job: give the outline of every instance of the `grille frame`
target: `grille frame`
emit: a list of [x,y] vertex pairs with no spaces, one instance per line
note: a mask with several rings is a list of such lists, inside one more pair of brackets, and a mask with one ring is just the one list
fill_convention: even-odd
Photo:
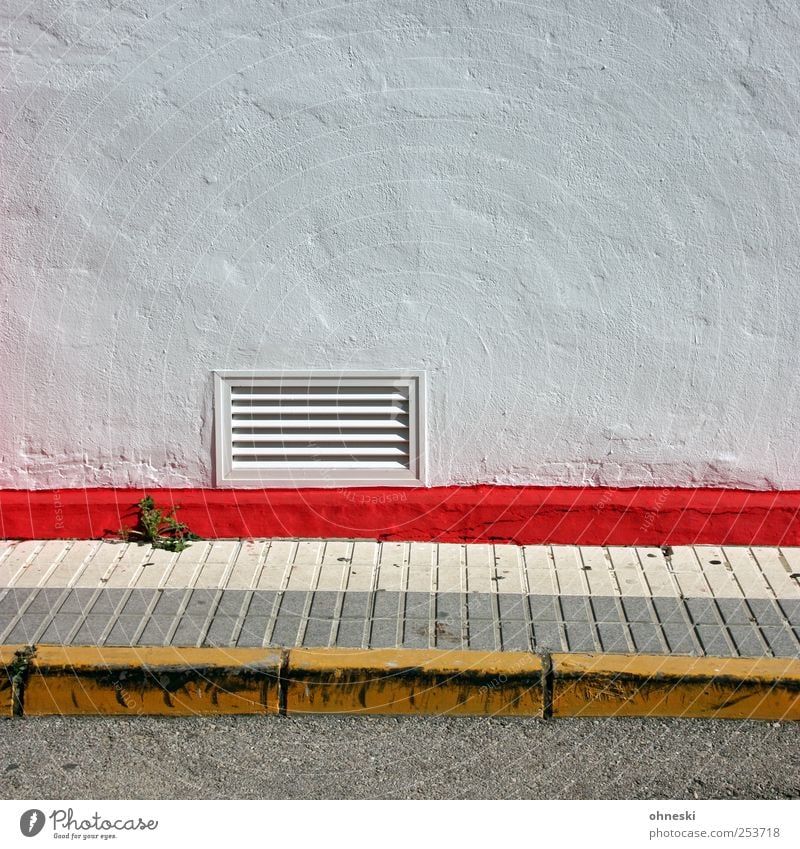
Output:
[[[224,370],[213,370],[214,390],[214,461],[215,485],[260,488],[325,488],[395,486],[401,487],[427,486],[426,415],[427,373],[422,370],[370,370],[366,371],[298,370]],[[375,424],[375,430],[363,442],[382,442],[380,435],[388,432],[390,420],[399,422],[390,429],[407,433],[407,460],[399,458],[391,462],[405,464],[392,468],[367,468],[364,461],[354,461],[356,467],[343,469],[337,460],[306,457],[304,466],[288,464],[281,469],[259,458],[245,463],[241,458],[244,449],[234,449],[234,442],[252,442],[241,434],[234,440],[234,424],[255,431],[256,423],[234,422],[234,415],[248,415],[234,404],[248,403],[237,399],[247,398],[242,393],[294,394],[293,390],[339,395],[339,401],[330,401],[333,406],[348,399],[347,395],[361,389],[390,393],[394,391],[407,392],[407,428],[388,412],[385,419],[363,416]],[[287,420],[282,428],[273,421],[269,425],[275,436],[284,435],[283,441],[262,435],[263,444],[285,445],[287,441],[296,442],[302,449],[304,425],[297,420]],[[282,419],[280,403],[270,414]],[[345,433],[347,429],[334,428],[333,433]],[[298,431],[288,440],[286,431]],[[390,461],[375,457],[377,464]]]

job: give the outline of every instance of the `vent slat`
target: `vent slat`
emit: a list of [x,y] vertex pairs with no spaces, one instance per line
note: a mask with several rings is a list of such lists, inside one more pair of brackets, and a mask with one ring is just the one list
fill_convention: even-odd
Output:
[[234,428],[246,427],[250,428],[293,429],[312,426],[316,429],[325,428],[368,430],[372,431],[377,429],[408,430],[408,424],[399,417],[390,419],[316,419],[309,416],[278,418],[261,418],[255,419],[247,418],[237,415],[231,423]]
[[324,405],[294,406],[276,404],[272,405],[248,405],[233,403],[232,410],[233,414],[246,413],[285,413],[292,414],[313,412],[318,413],[332,414],[341,413],[359,414],[408,415],[408,407],[388,406],[349,406],[342,404],[336,405],[322,404]]
[[233,440],[234,447],[243,443],[300,443],[329,442],[350,443],[369,442],[392,443],[407,443],[409,439],[401,434],[383,433],[378,434],[351,432],[345,435],[333,433],[317,433],[309,431],[304,433],[272,433],[266,434],[242,432],[238,429],[234,429]]
[[[303,470],[310,469],[320,469],[320,462],[296,460],[290,462],[265,460],[260,462],[245,462],[235,461],[232,466],[238,470],[250,470],[255,471],[269,469]],[[396,461],[350,461],[332,460],[325,463],[324,470],[368,469],[373,470],[398,470],[407,469],[407,463]]]
[[232,393],[232,403],[256,401],[294,401],[315,402],[322,401],[371,402],[407,402],[409,396],[399,393],[302,393],[246,392],[248,393]]
[[408,452],[400,448],[394,447],[359,447],[355,448],[345,447],[305,447],[299,446],[279,447],[240,448],[233,444],[233,457],[306,456],[326,457],[345,456],[351,457],[362,456],[408,456]]

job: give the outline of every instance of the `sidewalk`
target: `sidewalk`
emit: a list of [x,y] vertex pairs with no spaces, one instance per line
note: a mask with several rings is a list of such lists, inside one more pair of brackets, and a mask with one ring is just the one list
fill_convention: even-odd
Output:
[[307,540],[198,541],[179,555],[134,544],[102,541],[62,541],[3,543],[0,552],[0,644],[292,647],[412,648],[673,654],[727,657],[797,657],[800,653],[800,580],[789,575],[800,570],[800,548],[676,547],[668,558],[657,548],[612,548],[557,546],[507,546]]
[[79,541],[0,542],[0,646],[82,646],[108,653],[112,647],[193,647],[234,651],[247,649],[282,650],[302,648],[328,650],[323,665],[334,678],[348,662],[340,650],[357,650],[359,669],[364,670],[364,650],[437,650],[456,669],[480,657],[502,675],[517,653],[538,653],[548,670],[552,654],[569,654],[561,665],[580,665],[582,657],[628,657],[611,664],[617,678],[632,656],[645,658],[649,676],[668,668],[680,677],[674,658],[685,658],[688,669],[699,668],[693,659],[784,659],[791,665],[800,655],[800,565],[799,548],[694,547],[650,548],[379,543],[357,540],[223,540],[195,542],[180,555],[124,542]]

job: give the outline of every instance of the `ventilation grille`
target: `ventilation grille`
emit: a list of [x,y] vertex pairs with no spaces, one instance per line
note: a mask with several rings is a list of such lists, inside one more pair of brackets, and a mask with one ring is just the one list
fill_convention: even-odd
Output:
[[216,403],[218,446],[218,474],[219,480],[279,485],[317,485],[334,486],[344,482],[421,484],[421,374],[365,374],[336,376],[217,372]]

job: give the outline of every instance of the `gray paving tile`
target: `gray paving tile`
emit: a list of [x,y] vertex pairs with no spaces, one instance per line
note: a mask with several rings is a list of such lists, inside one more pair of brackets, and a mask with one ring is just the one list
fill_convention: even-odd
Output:
[[468,648],[483,651],[496,651],[498,648],[494,625],[492,621],[484,619],[475,619],[470,621],[468,631]]
[[532,620],[536,622],[540,620],[544,620],[552,622],[558,622],[561,618],[561,613],[555,596],[549,595],[539,595],[533,594],[528,596]]
[[693,636],[694,629],[687,623],[683,622],[663,622],[662,627],[667,643],[670,652],[678,654],[687,655],[696,654],[697,651]]
[[592,596],[591,601],[592,615],[595,621],[600,622],[616,623],[622,621],[623,617],[622,609],[619,600],[612,596]]
[[728,629],[736,647],[738,654],[743,657],[760,657],[767,654],[767,650],[760,635],[758,628],[753,623],[737,623],[729,625]]
[[591,626],[587,622],[569,621],[565,623],[566,637],[569,651],[574,652],[595,652],[597,648]]
[[11,589],[0,601],[0,617],[4,616],[12,616],[16,614],[28,598],[32,596],[36,591],[34,588],[28,589]]
[[373,616],[377,618],[396,617],[401,613],[402,593],[393,591],[377,591],[374,600]]
[[330,619],[336,615],[336,611],[338,604],[340,595],[338,591],[316,591],[313,596],[310,612],[310,618],[315,619]]
[[217,614],[214,618],[207,634],[203,642],[204,645],[217,646],[228,646],[232,645],[232,636],[237,621],[237,617],[221,614]]
[[559,623],[544,619],[534,620],[533,627],[534,645],[537,650],[547,650],[559,652],[567,650],[563,643]]
[[660,636],[660,629],[652,620],[648,622],[634,621],[629,623],[630,630],[634,643],[636,652],[659,654],[663,652],[664,648]]
[[171,616],[175,616],[178,612],[182,604],[184,598],[187,592],[185,589],[171,589],[159,590],[157,602],[153,610],[153,615],[158,617]]
[[780,657],[797,657],[800,653],[800,646],[797,642],[792,630],[787,627],[767,625],[761,627],[761,630],[775,656]]
[[686,622],[686,616],[682,599],[667,597],[654,597],[653,604],[657,616],[660,622],[677,624]]
[[[28,643],[32,642],[39,628],[45,624],[50,618],[50,613],[32,613],[23,615],[20,620],[16,623],[9,634],[4,639],[4,643],[9,644]],[[10,623],[11,617],[1,625],[4,632]]]
[[429,647],[430,631],[429,621],[426,619],[406,619],[404,623],[403,638],[403,647],[408,648],[416,648],[420,649]]
[[748,604],[759,625],[779,626],[784,624],[785,618],[782,610],[770,599],[752,599],[748,599]]
[[462,613],[462,606],[464,603],[464,596],[459,593],[438,593],[436,596],[436,618],[443,621],[448,620],[456,622],[460,622]]
[[82,614],[90,612],[90,607],[95,591],[91,589],[83,588],[69,590],[59,612],[65,612]]
[[733,655],[735,651],[732,651],[726,638],[726,632],[721,626],[710,624],[701,623],[696,625],[695,629],[706,655],[724,657]]
[[[271,616],[280,593],[273,591],[254,591],[246,612],[247,615],[260,616]],[[235,605],[232,605],[233,609],[229,611],[230,615],[235,615]],[[225,597],[227,593],[222,596]],[[241,610],[241,607],[237,609]]]
[[106,645],[113,646],[125,646],[134,645],[133,641],[137,631],[142,621],[142,616],[135,614],[122,614],[116,620],[113,627],[106,640]]
[[696,624],[713,625],[719,625],[720,617],[713,599],[703,598],[685,598],[684,603],[692,622]]
[[497,599],[501,620],[515,620],[519,622],[527,622],[529,617],[529,611],[525,596],[521,595],[503,594],[498,594]]
[[437,620],[434,627],[434,632],[435,644],[437,648],[459,648],[466,645],[467,641],[465,633],[460,622],[451,620]]
[[198,641],[202,635],[202,631],[206,620],[203,615],[195,616],[185,614],[180,621],[173,637],[171,638],[170,643],[177,646],[194,646]]
[[532,651],[532,643],[529,633],[529,628],[526,622],[518,620],[510,620],[506,619],[501,622],[501,631],[502,649],[506,651]]
[[237,639],[237,646],[246,647],[258,647],[262,645],[268,625],[270,621],[269,617],[249,616],[245,620]]
[[320,618],[318,619],[312,619],[308,621],[303,641],[303,646],[310,647],[328,647],[331,635],[332,621],[330,618]]
[[598,633],[601,643],[602,651],[612,653],[626,653],[630,650],[626,635],[626,627],[620,622],[601,622],[597,624]]
[[[111,618],[111,614],[97,614],[92,612],[88,614],[76,635],[72,640],[72,645],[94,645],[99,644],[100,638]],[[163,640],[158,640],[152,643],[154,645],[160,645]]]
[[192,591],[187,602],[185,610],[185,614],[196,617],[206,617],[213,609],[214,601],[216,594],[216,590],[202,589]]
[[371,623],[371,627],[369,639],[369,646],[377,648],[395,647],[397,644],[398,617],[391,617],[389,618],[374,618]]
[[65,591],[61,588],[56,589],[39,589],[25,599],[28,603],[26,609],[26,613],[43,613],[56,612],[54,608]]
[[750,609],[745,600],[732,598],[717,598],[717,604],[724,622],[728,625],[746,625],[752,623],[754,618]]
[[[296,615],[280,612],[270,640],[271,645],[291,647],[297,645],[300,627],[302,622],[302,618]],[[245,620],[245,625],[249,625],[250,617]]]
[[355,619],[362,620],[369,616],[371,600],[371,593],[358,591],[348,591],[344,593],[341,614],[341,619]]
[[365,620],[350,619],[340,621],[338,632],[336,638],[336,646],[348,648],[360,648],[362,644]]
[[99,614],[114,613],[122,602],[127,591],[123,589],[103,589],[98,593],[96,598],[90,609],[91,614]]
[[781,608],[783,613],[792,625],[800,627],[800,599],[778,599],[778,603]]
[[424,619],[428,618],[432,601],[434,597],[433,594],[417,592],[409,592],[405,594],[405,616],[409,618],[420,619]]
[[492,620],[496,617],[495,604],[495,598],[492,594],[486,593],[469,593],[466,596],[468,615],[469,620],[475,619]]
[[282,596],[280,608],[280,613],[299,615],[303,614],[312,597],[312,593],[297,591],[285,591]]
[[126,601],[122,613],[123,615],[144,614],[148,610],[149,606],[157,596],[157,590],[140,590],[134,589]]
[[81,614],[71,613],[57,613],[47,626],[46,631],[39,637],[38,643],[44,645],[65,645],[72,630],[77,624],[81,618]]
[[250,594],[248,590],[224,590],[221,595],[214,615],[238,616],[241,611],[243,604]]
[[590,622],[593,616],[592,608],[587,597],[579,596],[567,596],[563,595],[559,598],[562,614],[562,618],[564,622],[586,623]]
[[632,623],[645,623],[652,624],[653,620],[653,613],[647,599],[640,597],[634,597],[629,596],[620,598],[623,607],[625,618]]

